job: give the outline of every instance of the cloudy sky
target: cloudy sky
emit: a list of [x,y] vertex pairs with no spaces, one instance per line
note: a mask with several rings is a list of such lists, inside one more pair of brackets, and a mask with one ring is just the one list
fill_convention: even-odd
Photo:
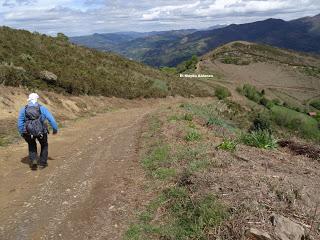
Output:
[[288,20],[306,16],[312,16],[320,13],[320,0],[0,0],[0,25],[4,25],[16,28],[21,28],[33,31],[54,35],[58,32],[63,32],[70,36],[88,34],[96,32],[139,31],[167,30],[171,29],[194,28],[205,28],[211,26],[220,24],[241,23],[250,22],[270,18],[280,18]]

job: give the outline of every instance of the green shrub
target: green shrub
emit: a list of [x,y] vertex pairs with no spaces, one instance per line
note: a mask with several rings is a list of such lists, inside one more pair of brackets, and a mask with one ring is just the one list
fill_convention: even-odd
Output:
[[222,59],[222,63],[226,64],[230,64],[239,65],[239,63],[240,59],[235,57],[230,56],[226,56]]
[[310,102],[310,105],[315,108],[319,110],[320,110],[320,99],[316,99],[318,100],[314,100]]
[[259,103],[264,106],[268,108],[269,109],[271,109],[274,105],[274,103],[266,98],[264,97],[261,98]]
[[298,132],[303,136],[307,138],[315,139],[316,140],[320,140],[320,131],[319,129],[317,120],[303,113],[298,112],[294,110],[279,106],[275,106],[271,109],[272,113],[272,117],[274,122],[278,125]]
[[281,101],[278,99],[273,99],[272,101],[274,105],[281,105]]
[[193,55],[190,60],[185,61],[178,65],[176,70],[177,70],[178,73],[182,73],[188,71],[194,71],[196,68],[196,66],[198,62],[199,61],[197,56]]
[[230,96],[231,96],[231,95],[230,91],[227,88],[220,86],[216,88],[215,91],[215,96],[219,99],[221,100],[226,98]]
[[188,141],[197,141],[201,139],[201,134],[199,133],[195,130],[190,130],[192,131],[189,131],[185,137],[185,140]]
[[271,134],[267,131],[254,131],[252,132],[240,135],[240,138],[241,142],[249,146],[266,149],[272,149],[277,148],[277,142]]
[[237,142],[233,140],[225,139],[224,139],[222,143],[218,145],[218,147],[217,148],[221,150],[230,151],[234,151],[236,150]]
[[243,89],[238,89],[238,92],[245,96],[249,99],[257,103],[259,103],[261,98],[262,98],[262,94],[253,86],[249,84],[244,84],[242,88]]
[[320,75],[320,68],[314,67],[303,67],[303,71],[306,75],[315,77],[319,77]]
[[250,131],[268,131],[270,134],[272,131],[271,124],[271,120],[268,114],[266,113],[260,113],[254,118],[251,128],[250,126]]
[[183,119],[187,121],[192,121],[193,119],[193,115],[191,114],[186,113],[186,115],[185,113]]

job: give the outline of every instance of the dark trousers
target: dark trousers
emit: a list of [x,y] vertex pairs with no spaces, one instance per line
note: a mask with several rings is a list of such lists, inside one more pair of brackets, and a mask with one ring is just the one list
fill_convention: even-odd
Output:
[[25,141],[28,143],[29,155],[29,160],[32,161],[36,159],[37,159],[37,143],[36,141],[37,139],[41,146],[40,158],[40,162],[39,160],[40,165],[45,165],[47,164],[48,156],[48,139],[47,134],[45,134],[41,137],[33,138],[29,135],[25,134],[24,137]]

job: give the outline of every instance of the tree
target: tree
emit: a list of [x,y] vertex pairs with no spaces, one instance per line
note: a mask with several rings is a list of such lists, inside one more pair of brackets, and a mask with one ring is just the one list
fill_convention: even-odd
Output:
[[69,39],[65,34],[61,33],[57,33],[57,39],[64,41],[67,41],[65,42],[69,41]]

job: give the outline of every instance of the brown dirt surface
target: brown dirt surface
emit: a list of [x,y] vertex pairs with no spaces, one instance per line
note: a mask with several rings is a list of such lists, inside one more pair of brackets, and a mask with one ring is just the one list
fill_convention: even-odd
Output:
[[144,173],[139,164],[137,154],[139,146],[140,131],[146,116],[163,104],[169,105],[178,100],[173,98],[165,100],[158,100],[157,107],[143,100],[138,108],[122,109],[112,112],[99,114],[90,118],[84,118],[70,123],[68,128],[62,128],[57,136],[49,136],[49,167],[43,170],[31,171],[27,163],[27,147],[25,143],[16,144],[0,148],[0,207],[1,211],[0,222],[0,239],[88,239],[120,239],[135,212],[148,197],[144,191]]
[[[221,84],[229,88],[232,92],[236,100],[238,100],[236,96],[235,88],[244,84],[247,83],[254,85],[260,90],[266,90],[266,95],[271,98],[277,98],[283,101],[302,107],[304,102],[318,97],[320,89],[320,81],[319,77],[309,76],[302,71],[299,67],[294,65],[299,63],[308,66],[315,66],[319,68],[320,61],[319,58],[314,58],[298,53],[282,50],[280,55],[273,56],[273,60],[269,59],[264,59],[257,62],[252,61],[247,65],[225,64],[213,56],[218,54],[221,49],[228,48],[232,49],[243,59],[253,57],[254,51],[246,55],[240,51],[235,47],[229,47],[233,44],[230,43],[209,53],[202,57],[200,62],[198,63],[196,72],[216,75],[221,76],[219,79],[208,79],[208,82]],[[281,58],[285,58],[288,56],[292,56],[289,58],[292,63],[285,63],[281,62]],[[259,53],[263,55],[269,51]],[[240,42],[244,44],[251,44],[244,42]],[[272,52],[268,53],[272,56]]]
[[297,155],[303,155],[311,158],[316,160],[320,160],[320,148],[310,144],[307,144],[296,142],[292,140],[283,140],[278,142],[281,147],[286,147],[291,150],[291,151]]
[[[168,144],[172,150],[183,147],[199,150],[203,153],[193,159],[206,159],[210,163],[207,169],[197,172],[188,177],[182,176],[176,184],[184,186],[191,186],[193,192],[191,196],[195,197],[199,195],[214,194],[229,209],[230,219],[223,224],[219,230],[219,239],[244,239],[244,231],[252,227],[266,230],[272,235],[273,231],[270,216],[275,213],[285,216],[303,226],[310,239],[320,239],[320,216],[319,212],[320,196],[319,186],[320,180],[320,162],[314,159],[319,156],[318,148],[313,145],[287,141],[287,148],[281,148],[270,150],[260,149],[239,144],[234,152],[223,151],[216,148],[225,138],[233,138],[232,134],[225,131],[221,135],[218,127],[208,128],[194,117],[193,122],[196,126],[197,131],[203,136],[199,143],[186,143],[183,139],[184,135],[181,131],[185,125],[191,124],[181,121],[167,121],[162,130]],[[177,166],[181,173],[188,162],[181,160]],[[284,146],[283,142],[279,141],[279,145]],[[178,110],[182,116],[185,112]],[[217,239],[216,236],[207,239]]]

